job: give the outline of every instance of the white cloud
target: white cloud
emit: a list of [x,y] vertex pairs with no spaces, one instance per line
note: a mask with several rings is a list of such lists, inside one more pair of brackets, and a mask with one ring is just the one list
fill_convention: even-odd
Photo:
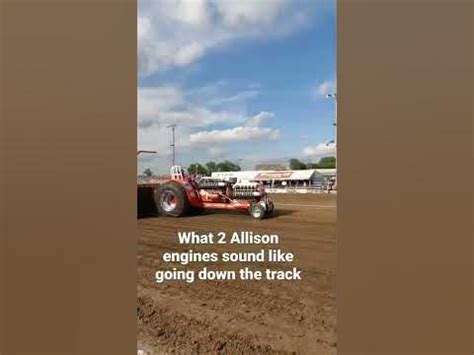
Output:
[[[242,119],[242,124],[232,128],[219,130],[201,130],[196,132],[196,127],[199,126],[197,121],[191,125],[187,123],[178,124],[176,131],[176,151],[178,159],[176,163],[183,164],[182,159],[188,159],[188,161],[198,160],[207,155],[210,159],[228,159],[230,153],[226,144],[240,142],[259,140],[271,140],[279,138],[279,130],[267,127],[262,127],[261,124],[265,119],[273,117],[273,114],[268,112],[262,112],[254,116]],[[167,122],[158,121],[144,127],[139,127],[138,132],[138,148],[145,150],[155,150],[158,154],[148,155],[142,155],[138,157],[138,168],[140,172],[146,167],[153,167],[155,172],[166,173],[171,163],[171,131],[167,126]],[[162,92],[175,98],[173,89],[169,91],[162,88]],[[221,116],[220,112],[213,112],[214,115]],[[203,123],[202,127],[208,126],[208,123]],[[167,114],[166,119],[169,118]]]
[[266,119],[275,116],[271,113],[267,112],[262,112],[248,119],[243,125],[232,128],[220,130],[202,131],[191,134],[189,138],[190,143],[195,145],[218,144],[241,141],[260,140],[273,140],[279,138],[279,130],[267,127],[260,127],[261,123]]
[[207,148],[208,154],[209,152],[210,157],[220,160],[224,160],[227,154],[229,153],[227,149],[226,149],[222,146],[212,146]]
[[207,25],[209,21],[209,15],[206,0],[190,0],[186,1],[180,0],[174,0],[176,8],[175,7],[176,12],[171,12],[171,15],[176,15],[175,20],[176,20],[195,26],[200,26]]
[[336,92],[336,82],[334,81],[324,81],[316,86],[313,90],[313,95],[317,98],[325,97],[329,94]]
[[265,112],[260,112],[260,113],[250,118],[245,122],[245,126],[248,127],[259,127],[263,122],[263,121],[274,117],[274,114],[270,112],[267,112],[263,111]]
[[202,56],[204,52],[205,48],[203,45],[197,42],[192,42],[192,43],[185,45],[177,50],[175,56],[175,66],[185,66],[193,62]]
[[229,27],[241,27],[253,25],[271,24],[285,8],[288,4],[288,2],[284,0],[259,0],[261,1],[249,0],[227,1],[217,1],[215,2],[218,12],[222,18],[222,22]]
[[210,105],[217,106],[219,105],[233,103],[254,98],[258,96],[259,92],[256,90],[245,90],[231,96],[223,97],[219,97],[214,99],[209,102]]
[[236,40],[243,39],[272,38],[291,33],[309,24],[312,11],[316,5],[314,0],[165,0],[139,0],[138,33],[138,57],[139,75],[145,76],[168,69],[186,66],[198,60],[210,50],[223,47]]
[[247,118],[242,114],[225,110],[214,111],[193,101],[186,92],[175,86],[159,86],[161,87],[143,88],[139,88],[137,97],[138,115],[138,122],[139,128],[144,129],[154,125],[162,125],[177,124],[190,127],[202,127],[217,123],[242,122]]
[[[138,109],[138,149],[154,150],[158,151],[158,156],[162,159],[171,153],[171,137],[170,124],[177,124],[176,133],[176,146],[180,153],[191,152],[196,149],[205,150],[212,155],[216,155],[217,151],[222,152],[222,148],[213,147],[204,144],[209,141],[217,141],[221,143],[241,140],[274,138],[278,137],[278,131],[270,128],[261,127],[262,120],[273,117],[273,113],[263,112],[249,118],[244,110],[235,110],[211,108],[208,102],[242,101],[244,107],[246,101],[254,96],[246,91],[220,96],[224,92],[228,91],[223,81],[212,84],[186,91],[176,86],[170,85],[143,88],[139,88],[137,93]],[[237,126],[237,127],[225,130],[206,131],[205,128],[213,125]],[[154,156],[154,160],[159,159]]]
[[306,156],[315,157],[330,156],[334,156],[336,153],[336,144],[332,142],[328,143],[320,143],[314,146],[311,146],[304,148],[303,153]]

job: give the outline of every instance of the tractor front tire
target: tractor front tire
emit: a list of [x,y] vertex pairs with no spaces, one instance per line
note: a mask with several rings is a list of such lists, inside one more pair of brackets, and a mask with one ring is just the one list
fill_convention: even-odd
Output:
[[255,203],[250,206],[249,211],[250,215],[255,218],[260,220],[264,218],[265,216],[265,209],[261,204]]
[[168,182],[162,185],[161,185],[158,191],[156,201],[157,208],[160,214],[165,216],[178,217],[184,216],[188,214],[190,210],[190,204],[184,187],[179,184],[175,182]]

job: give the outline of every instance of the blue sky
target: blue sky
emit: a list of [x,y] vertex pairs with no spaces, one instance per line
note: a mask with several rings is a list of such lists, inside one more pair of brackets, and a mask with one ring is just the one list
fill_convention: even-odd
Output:
[[190,163],[226,159],[241,163],[245,169],[251,169],[259,162],[284,162],[293,157],[308,161],[317,161],[321,156],[334,155],[335,145],[325,143],[334,139],[334,102],[324,97],[336,89],[336,16],[335,1],[301,0],[160,0],[140,0],[139,5],[138,32],[139,79],[138,84],[138,148],[157,150],[159,154],[139,157],[138,170],[150,167],[155,173],[165,173],[169,169],[171,153],[169,124],[177,123],[177,162],[186,166]]

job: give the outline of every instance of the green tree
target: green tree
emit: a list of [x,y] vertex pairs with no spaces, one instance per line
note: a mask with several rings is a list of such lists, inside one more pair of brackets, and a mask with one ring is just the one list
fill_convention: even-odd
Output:
[[153,171],[149,168],[147,168],[143,171],[143,175],[147,177],[152,177],[154,175]]
[[218,163],[217,166],[217,171],[221,172],[240,171],[241,171],[241,167],[238,165],[230,161],[226,160],[226,161]]
[[327,157],[323,157],[319,160],[319,164],[335,164],[336,160],[337,159],[333,156],[325,156]]
[[327,157],[324,157],[320,159],[318,163],[308,163],[307,166],[308,169],[326,169],[335,168],[336,164],[336,158],[331,156]]
[[188,169],[188,173],[190,174],[205,175],[203,176],[208,175],[208,171],[206,168],[206,167],[199,163],[193,163],[189,165]]
[[299,160],[297,159],[290,159],[289,164],[290,169],[293,170],[302,170],[307,169],[307,165]]
[[205,164],[205,170],[206,168],[208,174],[210,175],[214,172],[226,172],[237,171],[241,171],[241,167],[239,165],[232,162],[228,160],[226,160],[222,162],[218,162],[210,161]]
[[218,168],[217,163],[213,162],[215,161],[211,161],[206,163],[206,167],[209,174],[212,174],[210,173],[218,171]]
[[332,156],[327,156],[329,157],[322,157],[317,165],[317,168],[320,168],[324,169],[324,168],[328,169],[332,169],[336,167],[336,158]]

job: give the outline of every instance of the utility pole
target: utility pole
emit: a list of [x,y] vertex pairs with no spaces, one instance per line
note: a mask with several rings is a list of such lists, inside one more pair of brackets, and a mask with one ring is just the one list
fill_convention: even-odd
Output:
[[175,146],[176,148],[175,141],[175,130],[177,125],[175,124],[171,124],[166,127],[171,128],[172,132],[172,144],[169,145],[172,147],[172,166],[174,166],[176,162],[176,155]]
[[335,160],[336,178],[336,187],[337,185],[337,162],[338,164],[337,157],[337,93],[333,92],[335,93],[330,93],[325,97],[334,99],[335,108],[334,106],[335,112],[335,119],[333,125],[335,129],[334,137],[335,151],[335,156],[336,162]]
[[335,129],[334,138],[334,142],[336,149],[335,158],[336,156],[336,170],[337,168],[337,93],[330,93],[325,97],[334,99],[335,107],[335,119],[333,125]]

